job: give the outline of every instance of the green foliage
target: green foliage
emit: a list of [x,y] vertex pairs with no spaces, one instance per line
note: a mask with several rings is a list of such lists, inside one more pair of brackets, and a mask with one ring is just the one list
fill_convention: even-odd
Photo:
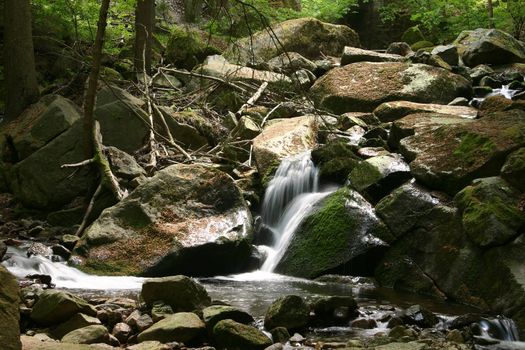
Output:
[[357,5],[358,1],[356,0],[335,0],[331,1],[321,0],[303,0],[302,3],[302,7],[301,16],[310,17],[314,17],[324,21],[332,22],[337,20],[341,18],[346,14],[351,11]]

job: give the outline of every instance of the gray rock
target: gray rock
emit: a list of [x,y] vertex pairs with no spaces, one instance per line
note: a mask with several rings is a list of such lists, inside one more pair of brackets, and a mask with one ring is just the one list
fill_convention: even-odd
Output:
[[31,319],[41,325],[49,325],[58,324],[66,321],[76,314],[81,313],[91,316],[96,316],[97,313],[95,309],[84,300],[70,293],[56,290],[46,290],[40,295],[31,312]]
[[142,288],[141,295],[146,304],[151,306],[155,301],[162,301],[171,307],[173,311],[177,312],[182,311],[191,311],[198,310],[210,305],[211,301],[205,288],[195,280],[185,276],[180,275],[168,277],[147,279],[143,284]]
[[77,329],[72,331],[66,334],[61,340],[63,343],[82,344],[86,344],[105,343],[109,342],[109,335],[108,331],[104,326],[100,325],[92,325]]
[[156,323],[152,326],[139,334],[137,338],[139,342],[148,341],[158,341],[165,343],[176,341],[177,342],[187,342],[191,341],[205,333],[205,324],[195,313],[182,312],[171,315],[169,315],[164,319]]
[[266,348],[272,344],[272,341],[261,331],[254,327],[242,324],[229,319],[223,320],[217,323],[213,329],[213,337],[220,347],[230,349],[239,348],[237,349],[256,350],[261,350]]
[[392,42],[388,47],[386,51],[387,54],[393,54],[397,55],[406,56],[414,52],[412,50],[410,46],[410,45],[405,42]]
[[237,308],[231,306],[221,305],[213,305],[208,307],[203,310],[203,319],[205,323],[208,330],[213,330],[214,326],[220,321],[226,319],[230,319],[240,323],[247,324],[254,322],[254,318],[248,313]]
[[132,333],[132,329],[131,328],[128,324],[121,322],[119,322],[114,326],[112,331],[112,335],[116,337],[120,343],[125,344],[127,340]]
[[525,184],[523,180],[525,177],[525,148],[520,148],[509,155],[506,160],[501,170],[501,175],[507,182],[523,192],[525,192]]
[[77,329],[92,325],[100,325],[101,323],[99,319],[95,317],[89,316],[81,313],[77,313],[71,317],[71,318],[57,326],[57,327],[51,330],[51,333],[55,338],[60,339],[68,333]]
[[353,63],[360,62],[402,62],[406,60],[404,56],[396,54],[384,53],[352,47],[346,46],[344,49],[343,54],[341,58],[341,66]]
[[316,70],[316,64],[303,56],[296,52],[287,52],[273,58],[267,62],[270,67],[273,71],[286,73],[289,74],[301,69],[305,69],[312,72]]
[[458,66],[459,64],[459,55],[457,46],[453,45],[439,45],[433,49],[431,53],[440,57],[448,64],[451,66]]
[[383,103],[374,110],[374,114],[380,121],[385,122],[394,121],[411,114],[427,112],[432,113],[436,113],[459,116],[472,119],[476,117],[478,112],[477,109],[467,106],[466,107],[460,106],[443,105],[435,104],[425,104],[406,101],[395,101]]
[[289,330],[299,329],[307,325],[309,313],[309,306],[301,297],[294,295],[288,295],[280,298],[274,301],[270,306],[265,316],[264,323],[265,328],[270,330],[279,327],[284,327]]

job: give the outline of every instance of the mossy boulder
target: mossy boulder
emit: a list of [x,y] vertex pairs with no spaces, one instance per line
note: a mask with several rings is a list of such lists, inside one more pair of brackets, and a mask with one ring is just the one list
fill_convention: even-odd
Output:
[[354,154],[351,146],[344,142],[340,141],[335,141],[319,147],[312,151],[311,156],[313,161],[319,168],[319,175],[321,180],[342,184],[346,182],[349,174],[357,165],[362,160]]
[[272,341],[261,331],[254,327],[237,322],[231,319],[226,319],[218,322],[213,329],[213,337],[215,341],[221,348],[234,349],[259,350],[265,349],[272,344]]
[[333,69],[318,80],[311,89],[314,99],[318,106],[340,114],[353,111],[370,112],[384,102],[404,100],[413,102],[446,104],[459,96],[471,96],[471,83],[463,77],[452,73],[446,70],[422,64],[414,64],[395,62],[380,63],[372,62],[360,62]]
[[205,323],[208,330],[212,331],[217,323],[223,320],[230,319],[236,322],[244,324],[248,324],[254,322],[254,318],[246,312],[235,307],[226,305],[213,305],[203,309],[203,319]]
[[507,157],[506,161],[501,170],[501,176],[509,183],[521,191],[525,193],[525,148],[520,148],[512,153]]
[[62,337],[61,341],[64,343],[79,344],[86,344],[105,343],[109,343],[109,333],[106,327],[102,325],[92,325],[73,330]]
[[31,319],[37,323],[46,326],[58,324],[66,321],[76,314],[81,313],[91,316],[96,316],[97,313],[95,309],[84,300],[70,293],[56,290],[46,290],[40,295],[31,312]]
[[57,327],[51,330],[52,336],[58,339],[60,339],[68,333],[80,328],[86,327],[92,325],[100,325],[101,323],[98,318],[80,313],[77,313],[71,317],[71,318],[57,326]]
[[251,224],[251,215],[239,189],[231,177],[217,169],[203,165],[180,165],[167,167],[138,187],[127,197],[116,205],[105,210],[100,216],[84,233],[74,252],[82,259],[81,267],[89,272],[101,274],[118,274],[158,276],[178,274],[193,275],[213,275],[241,271],[250,254]]
[[176,342],[182,342],[186,343],[194,340],[199,337],[204,335],[206,330],[204,322],[194,313],[186,312],[182,312],[167,316],[163,319],[142,332],[137,337],[138,342],[151,341],[160,341],[161,343]]
[[156,302],[161,301],[170,306],[172,310],[176,312],[183,311],[189,311],[200,310],[210,305],[211,301],[205,288],[199,283],[193,279],[186,276],[179,275],[159,278],[146,279],[142,285],[141,296],[145,303],[150,307]]
[[0,289],[0,341],[5,350],[20,350],[22,346],[20,342],[20,331],[19,322],[20,318],[19,305],[21,301],[18,283],[15,277],[7,271],[7,269],[2,265],[0,265],[0,281],[2,281],[2,286]]
[[274,301],[267,310],[264,321],[264,327],[269,330],[279,327],[283,327],[289,330],[301,329],[307,325],[310,311],[309,306],[304,299],[296,295],[289,295],[280,298]]
[[459,54],[457,46],[453,45],[439,45],[434,48],[431,53],[433,55],[439,56],[444,61],[451,66],[458,66],[459,64]]
[[174,64],[177,68],[181,68],[190,70],[203,61],[208,56],[220,53],[220,49],[213,44],[216,43],[215,37],[213,40],[207,40],[207,34],[188,27],[184,28],[179,26],[174,26],[171,31],[171,34],[168,41],[165,52],[166,62]]
[[411,45],[411,49],[417,52],[417,51],[421,50],[430,51],[433,49],[434,45],[432,42],[425,40],[421,40],[423,41],[419,41]]
[[470,67],[474,67],[480,64],[493,64],[498,65],[525,62],[525,45],[521,42],[517,40],[509,34],[497,29],[484,29],[480,28],[472,31],[462,31],[454,42],[458,47],[464,63]]
[[462,213],[462,219],[464,231],[473,242],[481,247],[496,246],[504,244],[517,237],[525,226],[525,213],[520,206],[520,193],[509,185],[506,181],[499,177],[491,177],[476,180],[469,186],[460,191],[455,197],[455,201]]
[[276,272],[300,277],[313,278],[330,272],[345,271],[345,273],[370,275],[374,268],[374,264],[370,261],[376,261],[384,252],[392,237],[382,222],[377,218],[371,205],[356,191],[346,188],[342,188],[326,197],[315,205],[314,209],[299,226],[286,251],[276,268]]
[[418,26],[413,26],[409,28],[402,34],[401,39],[402,42],[405,42],[411,45],[417,42],[426,40],[424,35],[421,30]]
[[234,43],[226,52],[226,57],[233,62],[244,65],[255,60],[255,63],[265,62],[275,57],[284,52],[296,52],[309,59],[320,59],[323,55],[334,56],[340,56],[345,46],[360,47],[359,38],[356,32],[347,26],[325,23],[313,18],[301,18],[290,20],[274,25],[271,30],[264,29],[247,38],[241,39]]
[[387,102],[380,105],[373,111],[374,115],[382,122],[389,122],[397,120],[411,114],[422,113],[428,112],[429,113],[435,113],[458,116],[466,118],[475,118],[477,115],[477,111],[475,108],[468,106],[453,106],[438,104],[428,104],[405,101],[394,101],[390,102]]
[[358,314],[357,310],[358,306],[356,300],[351,296],[329,296],[317,299],[312,303],[311,308],[315,315],[314,319],[316,324],[327,325],[334,325],[347,324],[350,319]]

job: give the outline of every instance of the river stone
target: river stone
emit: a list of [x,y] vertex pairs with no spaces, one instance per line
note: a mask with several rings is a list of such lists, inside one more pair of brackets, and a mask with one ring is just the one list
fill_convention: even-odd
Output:
[[259,173],[263,176],[267,176],[277,169],[282,159],[313,149],[316,144],[317,129],[314,116],[303,116],[301,117],[292,118],[281,120],[275,120],[269,125],[265,127],[262,133],[253,140],[253,152]]
[[100,325],[101,323],[98,318],[87,315],[81,313],[77,313],[71,317],[71,318],[57,326],[56,328],[51,330],[51,334],[57,339],[61,339],[65,335],[70,332],[77,329],[92,325]]
[[437,324],[439,320],[436,315],[435,315],[430,311],[424,308],[419,305],[413,305],[408,308],[401,313],[401,317],[403,321],[407,324],[415,325],[422,328],[428,328],[432,327]]
[[139,342],[148,341],[159,341],[163,343],[174,342],[189,342],[202,335],[205,333],[205,325],[202,321],[196,314],[187,312],[181,312],[171,315],[169,315],[164,319],[156,323],[152,326],[139,334],[137,338]]
[[357,313],[358,306],[354,298],[350,296],[331,296],[327,297],[323,297],[314,301],[311,306],[311,307],[315,314],[315,320],[324,325],[335,325],[347,323],[350,318],[355,316]]
[[172,347],[166,344],[162,344],[161,342],[155,341],[147,341],[137,344],[126,347],[126,350],[172,350]]
[[247,38],[241,39],[231,45],[226,53],[226,57],[233,62],[241,64],[265,62],[275,57],[284,52],[296,52],[309,59],[318,59],[325,56],[340,56],[345,46],[351,46],[356,47],[360,46],[359,42],[359,38],[356,32],[347,26],[325,23],[313,18],[300,18],[298,19],[292,19],[272,26],[271,30],[264,29],[254,34]]
[[341,66],[353,63],[360,62],[402,62],[407,59],[403,56],[395,54],[384,53],[352,47],[346,46],[344,49],[341,59]]
[[413,135],[400,140],[400,152],[407,160],[413,160],[410,164],[410,168],[414,177],[423,184],[433,189],[441,190],[453,195],[470,183],[473,179],[498,175],[507,155],[513,150],[525,145],[525,111],[517,110],[493,113],[469,123],[445,125],[422,128]]
[[466,187],[455,196],[455,202],[462,212],[462,219],[464,231],[473,242],[481,247],[494,246],[501,245],[515,238],[521,233],[519,229],[525,226],[525,214],[520,206],[521,199],[520,193],[509,185],[506,181],[499,177],[492,177],[474,180],[472,185]]
[[440,45],[431,50],[431,54],[434,55],[439,56],[444,61],[451,66],[458,66],[459,64],[459,55],[457,46],[453,45]]
[[501,170],[501,176],[509,183],[521,191],[525,193],[525,148],[521,148],[512,153],[508,156],[506,161]]
[[63,343],[82,344],[107,343],[109,340],[109,333],[105,326],[99,325],[92,325],[88,326],[74,330],[66,334],[61,340]]
[[399,154],[390,154],[388,155],[373,157],[360,162],[352,171],[349,175],[350,185],[367,198],[374,202],[378,201],[394,189],[411,178],[410,169],[408,165]]
[[248,324],[254,322],[254,318],[246,312],[234,307],[225,305],[213,305],[208,307],[203,310],[203,319],[205,323],[207,328],[211,331],[218,322],[226,319],[230,319],[239,323]]
[[339,271],[356,275],[369,275],[375,267],[374,263],[384,252],[388,242],[392,239],[385,226],[376,216],[372,206],[357,192],[348,188],[342,188],[314,205],[312,212],[307,216],[299,226],[286,251],[277,266],[276,271],[283,274],[307,278],[314,278],[330,272]]
[[213,329],[213,338],[221,348],[234,349],[259,350],[265,349],[272,344],[272,341],[261,331],[254,327],[243,324],[230,319],[226,319],[218,322]]
[[406,56],[412,53],[414,53],[413,52],[409,44],[405,42],[394,42],[390,44],[389,45],[386,51],[387,54],[392,54],[397,55]]
[[19,321],[20,317],[19,307],[20,301],[20,293],[18,283],[15,277],[9,273],[3,265],[0,265],[0,279],[1,283],[0,294],[0,343],[5,350],[21,350]]
[[475,108],[468,106],[453,106],[449,105],[427,104],[418,103],[406,101],[394,101],[392,102],[387,102],[380,105],[373,111],[374,115],[382,122],[391,122],[402,118],[408,115],[412,114],[428,112],[433,113],[437,113],[447,115],[459,116],[465,118],[469,118],[474,119],[477,115],[477,111]]
[[280,298],[274,301],[267,310],[264,320],[264,327],[269,330],[279,327],[284,327],[289,330],[299,329],[306,326],[309,318],[310,308],[302,297],[294,295],[289,295]]
[[211,304],[211,300],[205,288],[199,283],[193,279],[185,276],[180,275],[176,276],[147,279],[142,286],[141,297],[150,308],[155,301],[162,301],[171,307],[174,312],[199,310]]
[[463,77],[452,73],[446,70],[422,64],[414,64],[395,62],[380,63],[370,62],[360,62],[331,70],[314,84],[311,91],[318,106],[340,114],[352,111],[371,112],[382,103],[392,101],[405,100],[414,102],[446,104],[459,96],[471,96],[471,86],[469,81]]
[[283,72],[288,74],[293,73],[299,70],[304,69],[313,72],[316,70],[316,64],[308,59],[304,57],[300,54],[296,52],[287,52],[273,58],[267,62],[272,71],[279,72]]
[[414,342],[403,343],[401,342],[393,342],[395,343],[390,343],[385,345],[377,346],[376,345],[375,350],[424,350],[429,349],[428,345],[424,343]]
[[477,29],[472,31],[463,31],[454,42],[458,47],[463,61],[467,66],[474,67],[480,64],[504,64],[525,62],[525,48],[524,44],[517,40],[509,34],[497,29]]
[[76,314],[81,313],[91,316],[96,316],[97,313],[95,309],[84,300],[70,293],[56,290],[46,290],[39,296],[38,300],[33,307],[31,314],[31,319],[37,323],[43,325],[50,325],[62,323],[66,321]]
[[181,274],[202,276],[232,273],[243,268],[243,263],[248,259],[250,252],[249,239],[251,231],[251,215],[239,189],[230,176],[217,169],[203,165],[187,165],[179,164],[170,166],[158,172],[145,183],[136,188],[130,195],[116,205],[105,210],[100,216],[85,232],[74,252],[80,255],[84,268],[95,273],[132,274],[144,274],[150,276]]
[[348,176],[352,170],[356,167],[361,160],[359,157],[354,154],[351,146],[344,142],[340,141],[333,141],[319,147],[312,151],[311,156],[313,162],[319,169],[319,176],[322,181],[326,181],[343,184],[347,181]]
[[113,327],[112,334],[114,336],[118,339],[121,344],[125,344],[127,340],[132,333],[132,331],[131,327],[127,324],[123,322],[119,322]]

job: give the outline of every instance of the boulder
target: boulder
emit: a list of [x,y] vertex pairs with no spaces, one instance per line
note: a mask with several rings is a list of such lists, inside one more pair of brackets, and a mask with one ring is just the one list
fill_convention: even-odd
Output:
[[416,25],[409,28],[403,33],[401,39],[402,41],[408,43],[406,44],[412,45],[418,42],[426,40],[420,28]]
[[428,345],[424,343],[417,342],[413,341],[414,342],[406,342],[408,343],[400,342],[395,342],[375,347],[375,350],[424,350],[428,349]]
[[514,239],[521,233],[521,229],[525,226],[525,213],[520,206],[521,198],[521,194],[500,177],[491,177],[489,178],[477,179],[469,186],[460,191],[455,197],[456,205],[461,209],[463,227],[466,234],[475,244],[481,247],[494,246],[498,246],[506,243]]
[[187,343],[205,334],[205,324],[196,314],[187,312],[181,312],[171,315],[169,315],[164,319],[156,323],[138,335],[137,338],[139,342],[150,341],[160,341],[161,343],[176,342],[182,342]]
[[373,157],[360,162],[352,171],[349,175],[350,185],[367,198],[373,202],[377,202],[391,191],[410,179],[411,178],[410,169],[408,165],[399,154],[390,154],[388,155]]
[[312,303],[311,307],[315,315],[315,321],[323,325],[341,325],[347,323],[349,319],[355,316],[357,313],[358,306],[354,298],[350,296],[330,296],[328,297],[324,297],[316,300]]
[[438,127],[422,127],[412,136],[406,137],[400,141],[400,152],[406,159],[411,160],[410,167],[412,174],[417,180],[431,188],[445,191],[450,194],[454,194],[470,183],[473,179],[498,175],[507,155],[514,150],[525,145],[525,111],[517,110],[493,113],[469,123],[442,125]]
[[66,334],[61,340],[63,343],[82,344],[109,343],[109,333],[105,326],[99,325],[92,325],[88,326],[74,330]]
[[267,310],[264,320],[264,327],[269,330],[279,327],[283,327],[289,330],[299,329],[305,327],[308,321],[310,309],[305,300],[299,296],[293,295],[289,295],[280,298],[274,301]]
[[407,309],[402,312],[400,316],[403,321],[407,324],[414,325],[423,328],[429,328],[435,326],[439,321],[438,317],[428,310],[424,308],[419,305],[413,305]]
[[313,149],[316,144],[316,139],[317,131],[315,118],[312,116],[304,116],[300,117],[292,118],[281,120],[274,120],[264,128],[263,132],[253,140],[253,152],[259,173],[263,176],[267,176],[276,170],[281,160],[288,157]]
[[391,102],[387,102],[380,105],[373,111],[374,115],[382,122],[389,122],[394,121],[411,114],[430,112],[428,113],[437,113],[447,115],[451,115],[474,119],[477,115],[478,111],[474,108],[469,106],[457,106],[434,104],[427,104],[404,101],[395,101]]
[[46,326],[62,323],[68,320],[77,313],[82,313],[91,316],[96,316],[97,313],[95,309],[84,300],[70,293],[56,290],[45,290],[39,297],[32,310],[31,315],[31,319],[37,323]]
[[267,62],[268,65],[272,71],[288,74],[293,73],[299,70],[304,69],[314,73],[317,67],[315,63],[296,52],[285,52],[273,58]]
[[71,318],[57,326],[57,327],[51,330],[51,335],[57,339],[61,339],[65,335],[74,330],[92,325],[100,325],[101,323],[99,319],[95,317],[89,316],[81,313],[77,313],[71,317]]
[[342,113],[354,111],[370,112],[382,103],[392,101],[405,100],[414,102],[446,104],[458,96],[471,96],[471,86],[469,81],[463,77],[443,69],[421,64],[412,64],[396,62],[379,63],[375,62],[360,62],[333,69],[318,80],[311,89],[318,106],[328,109],[336,113]]
[[459,55],[457,46],[453,45],[439,45],[432,50],[430,54],[438,56],[444,61],[451,66],[458,66],[459,64]]
[[83,268],[95,273],[129,274],[143,274],[151,276],[181,274],[202,276],[229,273],[241,270],[250,253],[251,215],[239,189],[231,177],[219,170],[203,165],[184,165],[180,164],[168,167],[158,172],[145,183],[136,188],[130,195],[116,205],[105,210],[100,216],[85,232],[74,252],[81,257]]
[[247,324],[254,322],[254,318],[246,312],[234,307],[225,305],[213,305],[208,307],[203,310],[203,319],[206,325],[207,329],[211,331],[215,326],[218,322],[226,319],[230,319],[236,322]]
[[213,329],[213,338],[220,348],[233,349],[260,350],[265,349],[272,344],[272,341],[261,331],[254,327],[239,323],[231,319],[225,319],[227,320],[222,320],[215,325]]
[[151,307],[154,302],[161,301],[165,303],[171,307],[173,311],[177,312],[182,311],[192,311],[202,309],[210,304],[211,300],[205,288],[199,283],[193,279],[185,276],[180,275],[176,276],[147,279],[143,284],[141,293],[141,297],[147,305]]
[[19,309],[20,299],[20,293],[18,283],[15,277],[9,273],[3,265],[0,265],[0,279],[2,282],[2,286],[0,289],[0,342],[5,350],[20,350],[22,347],[20,340],[20,329],[19,325],[20,315]]
[[312,151],[311,156],[314,163],[319,169],[319,175],[321,180],[326,181],[343,184],[347,181],[348,176],[361,160],[359,157],[354,154],[351,146],[344,142],[340,141],[333,141],[319,147]]
[[309,278],[313,278],[330,272],[341,271],[349,274],[368,275],[374,270],[374,263],[385,250],[387,243],[392,238],[381,221],[377,218],[371,205],[356,191],[347,188],[343,188],[325,197],[315,205],[311,212],[298,227],[285,253],[277,266],[276,271],[288,275]]
[[392,42],[388,47],[386,51],[387,54],[391,54],[405,56],[409,55],[409,54],[413,53],[413,52],[409,44],[405,42]]
[[458,47],[463,61],[468,67],[474,67],[480,64],[504,64],[525,62],[525,48],[524,44],[514,38],[509,34],[497,29],[480,29],[482,28],[471,31],[463,31],[454,42]]
[[347,65],[352,63],[361,62],[402,62],[407,59],[403,56],[395,54],[384,53],[352,47],[346,46],[344,49],[341,59],[341,66]]
[[190,70],[203,61],[206,57],[221,52],[218,48],[213,45],[215,37],[210,38],[209,33],[201,32],[188,26],[184,28],[172,24],[171,29],[171,33],[166,46],[165,57],[167,62],[173,64],[178,68],[186,69]]
[[359,38],[356,32],[347,26],[325,23],[313,18],[301,18],[290,20],[274,25],[271,30],[264,29],[247,38],[239,40],[228,49],[226,55],[232,62],[237,62],[242,65],[249,63],[265,62],[275,57],[284,52],[296,52],[309,59],[320,59],[323,55],[332,56],[340,56],[345,46],[359,47]]
[[525,193],[525,184],[523,180],[525,177],[525,148],[520,148],[509,155],[506,160],[501,170],[501,175],[507,182],[515,187],[519,190]]
[[125,344],[132,333],[132,331],[131,327],[127,324],[123,322],[119,322],[113,327],[112,334],[121,344]]
[[146,341],[138,344],[131,345],[127,347],[126,346],[126,350],[171,350],[170,346],[166,344],[162,344],[161,342],[155,341]]

